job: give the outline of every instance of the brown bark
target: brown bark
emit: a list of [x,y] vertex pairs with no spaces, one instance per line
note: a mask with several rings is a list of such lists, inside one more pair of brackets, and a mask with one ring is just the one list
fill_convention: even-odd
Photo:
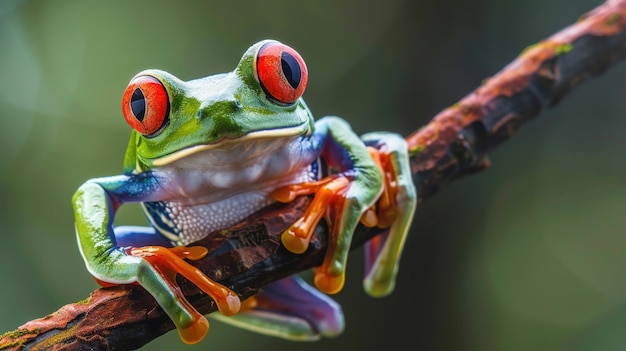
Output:
[[[488,167],[487,153],[511,137],[520,127],[547,107],[555,104],[588,78],[599,75],[626,56],[626,0],[609,0],[584,16],[578,22],[525,50],[518,58],[457,103],[438,114],[426,125],[407,137],[412,151],[411,161],[413,176],[421,201],[426,200],[451,181]],[[128,350],[138,348],[175,327],[155,302],[142,288],[134,285],[95,290],[85,301],[67,305],[50,315],[27,323],[15,330],[0,336],[0,349],[15,350],[27,347],[31,350],[50,349],[95,349]],[[326,227],[322,223],[317,228],[309,250],[301,255],[291,254],[280,245],[279,236],[288,225],[301,215],[309,200],[306,196],[288,204],[277,204],[261,211],[245,221],[225,231],[214,233],[196,244],[206,246],[210,252],[209,256],[194,263],[210,276],[235,290],[243,298],[254,295],[264,286],[274,281],[320,264],[326,245]],[[181,287],[192,303],[204,314],[216,311],[213,301],[181,278]],[[359,227],[355,233],[353,247],[361,245],[381,230]]]

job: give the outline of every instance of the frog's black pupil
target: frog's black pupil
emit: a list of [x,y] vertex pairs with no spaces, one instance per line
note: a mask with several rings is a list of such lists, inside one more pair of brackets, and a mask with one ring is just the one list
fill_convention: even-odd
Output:
[[296,89],[301,81],[301,71],[300,66],[298,62],[295,57],[290,54],[284,51],[281,55],[281,66],[285,77],[292,88]]
[[131,110],[134,115],[140,122],[143,121],[145,113],[145,98],[140,88],[138,88],[133,92],[130,103],[131,105]]

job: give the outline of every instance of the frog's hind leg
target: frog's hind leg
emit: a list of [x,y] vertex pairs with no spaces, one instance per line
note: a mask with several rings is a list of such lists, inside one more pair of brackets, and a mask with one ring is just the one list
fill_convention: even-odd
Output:
[[380,297],[388,295],[393,291],[401,254],[416,207],[417,196],[411,173],[407,146],[405,141],[401,136],[390,133],[377,132],[367,134],[362,137],[366,144],[374,148],[378,154],[379,161],[385,173],[385,191],[376,205],[377,226],[389,228],[387,232],[374,238],[367,243],[365,248],[366,260],[366,276],[364,280],[364,288],[370,295]]
[[232,325],[263,334],[296,341],[310,341],[317,340],[321,337],[333,337],[341,334],[344,328],[344,319],[340,305],[326,295],[309,285],[300,276],[292,276],[270,284],[260,294],[244,301],[241,312],[235,316],[226,317],[218,313],[212,313],[210,317]]

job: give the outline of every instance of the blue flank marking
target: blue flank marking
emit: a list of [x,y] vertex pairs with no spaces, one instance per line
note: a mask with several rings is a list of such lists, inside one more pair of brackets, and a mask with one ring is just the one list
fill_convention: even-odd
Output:
[[[150,223],[156,230],[156,232],[164,237],[168,240],[170,240],[174,237],[180,239],[182,233],[180,232],[179,228],[175,227],[173,222],[171,218],[166,210],[167,204],[164,202],[144,202],[143,205],[145,209],[147,217]],[[165,231],[168,235],[164,235]]]
[[320,157],[313,162],[313,163],[309,165],[310,170],[313,175],[313,180],[319,180],[323,177],[323,173],[322,168],[321,161]]

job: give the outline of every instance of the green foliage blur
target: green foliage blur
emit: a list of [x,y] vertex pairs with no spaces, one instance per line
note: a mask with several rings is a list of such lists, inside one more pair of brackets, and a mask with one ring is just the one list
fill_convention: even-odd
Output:
[[[45,316],[65,304],[85,298],[97,286],[84,267],[76,246],[70,199],[75,189],[89,178],[120,173],[129,130],[121,115],[120,98],[131,76],[146,68],[162,68],[185,80],[232,70],[247,47],[260,39],[275,38],[297,49],[308,63],[310,78],[305,98],[316,116],[335,114],[346,118],[358,133],[384,129],[407,135],[465,95],[517,56],[525,48],[577,20],[579,16],[601,3],[597,0],[500,0],[272,1],[81,1],[77,0],[35,1],[1,0],[0,5],[0,220],[2,224],[0,254],[0,333],[14,329],[32,319]],[[624,163],[626,101],[623,90],[626,67],[623,63],[577,89],[558,106],[548,110],[491,155],[492,168],[456,182],[419,208],[405,252],[395,294],[385,299],[371,299],[361,290],[362,252],[351,255],[346,289],[334,297],[343,305],[348,330],[338,338],[312,343],[294,343],[257,335],[212,321],[208,337],[197,346],[183,346],[174,331],[146,345],[145,350],[360,350],[365,349],[424,350],[614,350],[626,344],[626,214],[626,167]],[[139,208],[127,205],[120,211],[118,223],[145,224]]]

